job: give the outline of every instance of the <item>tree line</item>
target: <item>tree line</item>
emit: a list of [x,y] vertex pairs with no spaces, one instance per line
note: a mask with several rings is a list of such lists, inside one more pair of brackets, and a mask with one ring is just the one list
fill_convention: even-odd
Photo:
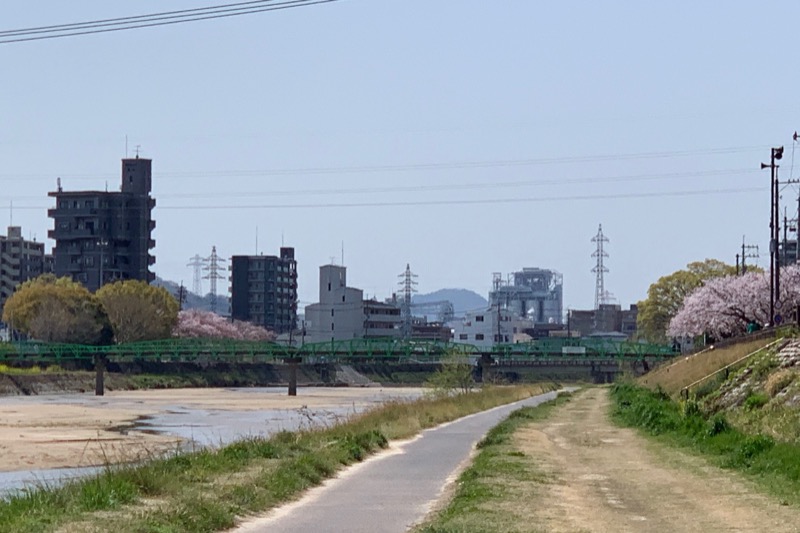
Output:
[[81,284],[68,277],[59,278],[52,274],[46,274],[22,283],[3,306],[2,320],[13,330],[39,341],[93,345],[103,345],[166,339],[172,337],[230,338],[244,340],[274,340],[274,334],[259,326],[239,321],[230,321],[213,313],[195,310],[181,311],[177,299],[164,288],[152,286],[140,280],[125,280],[106,284],[93,294]]

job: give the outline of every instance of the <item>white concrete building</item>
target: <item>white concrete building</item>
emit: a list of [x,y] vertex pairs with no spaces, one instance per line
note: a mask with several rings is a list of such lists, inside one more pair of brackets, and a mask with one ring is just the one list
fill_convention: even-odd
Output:
[[472,311],[467,313],[462,321],[455,324],[454,331],[454,342],[474,345],[480,348],[490,349],[494,344],[513,343],[514,339],[516,320],[511,310],[494,307],[478,312]]
[[371,300],[364,301],[362,289],[346,287],[346,267],[334,265],[320,266],[319,302],[305,307],[305,342],[320,342],[361,338],[400,337],[400,307]]

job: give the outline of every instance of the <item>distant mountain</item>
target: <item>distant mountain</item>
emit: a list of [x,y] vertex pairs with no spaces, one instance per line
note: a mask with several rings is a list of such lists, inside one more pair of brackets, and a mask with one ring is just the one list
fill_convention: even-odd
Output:
[[465,289],[441,289],[439,290],[425,294],[417,294],[412,297],[412,303],[417,304],[421,304],[442,301],[449,301],[453,304],[455,316],[463,316],[466,311],[488,308],[488,302],[484,297],[473,291]]
[[[188,290],[188,288],[184,287],[185,293],[185,297],[183,309],[198,309],[210,312],[212,299],[210,293],[205,295],[198,295]],[[180,285],[175,282],[157,277],[153,284],[154,286],[163,287],[168,290],[171,294],[177,298],[180,290]],[[222,315],[230,315],[227,293],[216,296],[216,313]]]

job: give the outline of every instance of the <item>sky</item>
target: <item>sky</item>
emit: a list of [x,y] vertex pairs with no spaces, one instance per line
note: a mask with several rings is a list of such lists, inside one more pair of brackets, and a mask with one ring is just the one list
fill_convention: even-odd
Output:
[[[0,45],[0,228],[13,221],[27,235],[54,245],[46,236],[53,223],[46,213],[59,176],[65,190],[119,190],[120,158],[138,153],[153,160],[156,275],[192,286],[191,256],[208,255],[277,254],[281,244],[296,247],[301,306],[317,300],[319,265],[345,262],[349,284],[381,299],[398,290],[398,275],[410,264],[422,293],[461,286],[487,296],[494,272],[506,274],[525,267],[549,268],[564,274],[564,308],[587,309],[595,304],[594,237],[600,224],[608,238],[605,287],[625,307],[644,298],[649,284],[693,261],[716,258],[733,264],[743,241],[760,247],[759,265],[768,266],[769,171],[758,170],[774,146],[786,146],[778,177],[799,178],[800,152],[791,136],[800,126],[799,3],[795,1],[663,2],[606,1],[342,0],[317,5],[172,26]],[[225,0],[140,0],[134,3],[97,0],[5,0],[0,7],[0,31],[218,5]],[[798,186],[786,184],[781,195],[790,219],[796,217]]]

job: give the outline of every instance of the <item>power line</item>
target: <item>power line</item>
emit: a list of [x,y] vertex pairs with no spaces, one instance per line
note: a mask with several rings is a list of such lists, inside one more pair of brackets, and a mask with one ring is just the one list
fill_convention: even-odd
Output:
[[720,194],[732,194],[754,192],[763,192],[764,187],[749,187],[745,188],[713,189],[663,192],[588,195],[512,198],[486,199],[401,201],[391,202],[368,202],[336,203],[302,204],[227,205],[215,204],[184,206],[161,206],[156,208],[162,210],[233,209],[295,209],[320,208],[394,207],[454,205],[473,205],[515,203],[529,203],[603,200],[645,198],[680,197]]
[[[171,205],[160,205],[155,209],[162,210],[216,210],[233,209],[237,210],[246,209],[299,209],[334,208],[389,207],[428,206],[451,205],[471,205],[529,203],[626,199],[646,198],[683,197],[706,195],[763,192],[763,187],[746,187],[742,188],[713,189],[634,193],[587,195],[511,198],[483,199],[402,201],[388,202],[360,202],[289,204],[252,204],[248,205],[222,204],[191,205],[187,206]],[[22,206],[14,205],[15,210],[36,210],[49,209],[45,206]]]
[[[238,191],[203,193],[158,193],[159,198],[197,199],[210,198],[217,199],[221,198],[291,196],[363,194],[378,194],[382,193],[452,191],[544,186],[560,186],[578,184],[595,184],[613,182],[632,182],[666,180],[689,178],[741,175],[759,173],[758,169],[745,168],[741,169],[732,169],[705,171],[626,175],[577,178],[559,178],[535,179],[488,183],[482,182],[475,182],[455,184],[421,185],[320,189],[292,189],[261,191]],[[32,195],[22,196],[16,195],[12,197],[0,196],[0,200],[11,198],[15,200],[29,199],[40,199],[40,195]]]
[[[681,151],[672,151],[574,156],[551,158],[538,158],[507,160],[491,160],[444,163],[431,163],[363,166],[315,167],[288,169],[238,170],[216,171],[186,171],[158,172],[158,178],[188,179],[211,178],[256,177],[295,175],[343,174],[352,173],[401,172],[424,170],[450,170],[478,168],[516,167],[561,164],[590,163],[606,161],[618,161],[642,159],[653,159],[755,152],[763,150],[764,146],[750,146]],[[52,179],[53,175],[31,174],[0,174],[0,180],[18,179],[23,177],[27,179]],[[63,179],[106,179],[108,174],[60,174]]]
[[[0,31],[0,44],[6,44],[120,31],[177,24],[252,14],[334,2],[339,0],[264,0],[252,2],[246,2],[186,10],[95,21],[13,30]],[[246,7],[238,7],[246,4],[259,4]]]

